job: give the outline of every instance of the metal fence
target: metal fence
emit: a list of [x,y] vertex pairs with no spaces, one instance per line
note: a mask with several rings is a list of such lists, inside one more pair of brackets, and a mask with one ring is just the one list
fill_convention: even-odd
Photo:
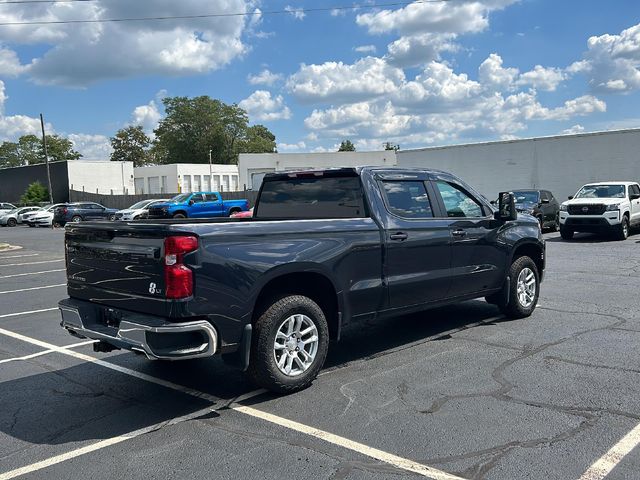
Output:
[[[158,198],[159,199],[166,198],[170,198],[178,194],[149,194],[127,195],[118,195],[100,194],[71,190],[69,192],[69,202],[93,202],[98,203],[106,207],[111,208],[124,209],[142,200]],[[238,191],[236,192],[221,192],[223,200],[248,199],[250,206],[254,205],[257,198],[257,191]]]

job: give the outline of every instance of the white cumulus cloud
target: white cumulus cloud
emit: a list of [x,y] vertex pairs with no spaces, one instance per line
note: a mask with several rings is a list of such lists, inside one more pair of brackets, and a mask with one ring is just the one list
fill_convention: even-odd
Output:
[[588,39],[586,52],[583,60],[574,63],[567,69],[571,73],[582,73],[588,76],[590,86],[593,90],[614,93],[626,93],[640,89],[640,23],[622,31],[620,34],[606,34],[599,36],[593,36]]
[[252,85],[261,85],[272,86],[279,81],[283,80],[283,75],[274,73],[267,69],[264,69],[259,73],[255,75],[251,74],[248,75],[248,82]]
[[287,79],[287,88],[297,99],[303,102],[321,101],[326,102],[351,101],[391,93],[404,81],[404,72],[400,69],[391,66],[382,59],[373,57],[366,57],[351,65],[340,62],[329,62],[319,65],[302,65],[299,70]]
[[[190,19],[186,18],[169,21],[143,22],[121,22],[67,25],[17,26],[3,28],[3,40],[17,45],[34,44],[47,44],[47,50],[23,68],[36,83],[72,86],[85,86],[104,79],[149,75],[188,75],[213,71],[222,67],[246,52],[247,47],[242,40],[243,33],[255,25],[255,15],[247,17],[229,17]],[[159,17],[189,15],[202,10],[202,2],[198,0],[182,0],[178,3],[159,0],[132,1],[128,0],[111,0],[107,2],[91,2],[22,4],[0,9],[0,22],[33,21],[59,21],[85,19],[148,17],[150,12]],[[207,3],[207,10],[218,13],[233,13],[247,11],[252,4],[245,0],[212,0]]]
[[271,121],[287,119],[291,118],[291,110],[285,105],[284,98],[280,95],[273,97],[269,91],[261,90],[257,90],[247,98],[237,104],[246,111],[252,120],[265,121]]

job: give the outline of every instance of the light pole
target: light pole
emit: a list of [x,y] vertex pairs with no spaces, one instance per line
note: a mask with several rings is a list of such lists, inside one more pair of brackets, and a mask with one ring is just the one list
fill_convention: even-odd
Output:
[[53,203],[53,196],[51,178],[49,162],[47,147],[46,139],[44,122],[42,113],[40,115],[41,124],[43,143],[44,153],[45,159],[49,194],[49,200],[52,205]]
[[209,157],[210,175],[209,188],[211,192],[213,190],[213,186],[212,169],[212,151],[210,148],[209,153]]

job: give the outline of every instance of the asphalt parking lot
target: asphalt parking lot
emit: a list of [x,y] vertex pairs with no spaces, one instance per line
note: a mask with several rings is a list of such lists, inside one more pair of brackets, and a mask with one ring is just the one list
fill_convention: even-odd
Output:
[[16,228],[0,229],[0,241],[24,247],[0,254],[0,480],[12,478],[77,479],[150,478],[283,479],[386,479],[421,477],[443,479],[640,479],[640,376],[640,253],[640,233],[621,243],[581,234],[572,242],[563,242],[556,233],[547,234],[547,270],[538,308],[531,318],[513,321],[502,318],[497,309],[480,300],[387,321],[353,325],[345,329],[343,342],[331,346],[327,367],[309,389],[283,398],[254,390],[241,374],[216,359],[169,363],[151,362],[128,352],[94,353],[89,343],[68,335],[60,328],[57,301],[65,296],[63,230]]

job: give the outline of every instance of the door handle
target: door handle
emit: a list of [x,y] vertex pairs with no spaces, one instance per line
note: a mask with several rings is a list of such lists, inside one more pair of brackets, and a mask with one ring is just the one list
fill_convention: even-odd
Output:
[[403,241],[407,239],[409,235],[403,232],[398,232],[390,235],[390,239],[394,241]]
[[464,237],[468,234],[464,231],[465,230],[460,229],[452,231],[452,235],[455,237]]

